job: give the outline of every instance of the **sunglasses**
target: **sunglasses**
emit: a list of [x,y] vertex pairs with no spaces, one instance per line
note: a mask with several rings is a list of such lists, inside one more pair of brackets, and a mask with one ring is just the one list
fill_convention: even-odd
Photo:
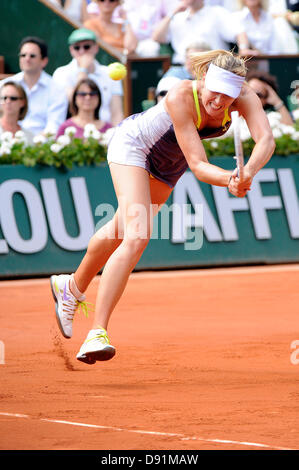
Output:
[[74,50],[79,51],[81,48],[87,51],[88,50],[92,47],[90,44],[86,44],[82,45],[74,45],[73,48]]
[[259,92],[256,93],[259,98],[261,99],[265,99],[269,96],[267,94],[263,94]]
[[8,100],[15,102],[15,101],[23,99],[21,97],[13,96],[2,96],[1,98],[0,96],[0,101],[6,102]]
[[90,97],[98,96],[98,93],[95,91],[91,91],[93,92],[78,92],[77,91],[76,96],[85,97],[89,96]]
[[37,54],[29,53],[20,53],[19,56],[21,58],[26,58],[24,57],[29,56],[31,58],[36,58],[37,56]]
[[166,95],[168,91],[165,90],[161,91],[159,94],[158,92],[158,96],[162,97],[166,96]]

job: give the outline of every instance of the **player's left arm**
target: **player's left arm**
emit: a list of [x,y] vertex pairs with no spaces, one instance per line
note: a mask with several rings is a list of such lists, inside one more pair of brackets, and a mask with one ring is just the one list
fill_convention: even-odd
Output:
[[185,157],[189,167],[197,179],[203,182],[219,186],[228,186],[231,172],[209,163],[205,150],[197,131],[196,126],[193,120],[192,109],[192,102],[190,103],[188,95],[184,90],[184,85],[175,85],[166,98],[166,106],[172,120],[177,141]]
[[236,108],[245,120],[251,135],[255,143],[253,150],[247,163],[244,168],[245,172],[250,174],[252,179],[256,175],[261,168],[265,166],[272,156],[275,149],[275,142],[269,122],[265,112],[262,106],[260,98],[256,94],[246,83],[240,96],[236,101]]

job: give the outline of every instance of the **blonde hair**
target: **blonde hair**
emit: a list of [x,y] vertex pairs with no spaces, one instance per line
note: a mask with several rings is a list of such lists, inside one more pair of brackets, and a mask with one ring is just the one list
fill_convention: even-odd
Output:
[[244,59],[230,51],[223,50],[219,49],[220,50],[213,50],[205,52],[201,52],[190,54],[191,67],[198,80],[201,78],[206,71],[211,63],[219,67],[236,74],[242,77],[246,77],[247,70]]
[[[269,0],[260,0],[260,8],[267,11],[269,7]],[[237,5],[239,9],[243,8],[245,5],[245,1],[243,0],[237,0]]]

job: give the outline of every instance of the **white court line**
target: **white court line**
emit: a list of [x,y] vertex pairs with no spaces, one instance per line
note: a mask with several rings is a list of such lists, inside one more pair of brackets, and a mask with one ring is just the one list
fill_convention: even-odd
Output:
[[[146,435],[158,436],[167,437],[175,437],[181,440],[186,441],[198,441],[207,443],[224,444],[236,445],[248,447],[253,447],[265,449],[278,450],[284,450],[288,451],[293,449],[265,444],[257,443],[253,442],[239,441],[224,439],[218,439],[204,438],[195,436],[189,437],[183,434],[179,433],[170,433],[154,431],[140,430],[135,430],[110,426],[98,425],[83,423],[69,421],[45,418],[40,418],[39,421],[60,424],[89,428],[106,430],[139,434]],[[36,419],[28,415],[13,413],[0,412],[0,416],[6,416],[18,418]]]
[[[284,264],[280,265],[270,265],[233,267],[213,268],[180,269],[174,270],[156,270],[133,272],[129,277],[133,279],[145,279],[178,278],[218,276],[237,275],[244,274],[246,275],[251,274],[253,275],[261,273],[288,272],[299,272],[299,264]],[[31,279],[11,280],[0,280],[0,287],[24,287],[43,285],[48,285],[49,281],[49,278],[36,279],[30,278]],[[97,276],[92,282],[94,282],[101,277]]]

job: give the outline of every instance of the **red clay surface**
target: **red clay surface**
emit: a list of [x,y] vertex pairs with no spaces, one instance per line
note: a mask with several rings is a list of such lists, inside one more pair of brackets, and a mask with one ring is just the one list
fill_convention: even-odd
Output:
[[[0,339],[5,348],[5,355],[0,366],[0,450],[75,450],[122,450],[214,450],[299,449],[298,421],[299,379],[299,354],[291,346],[297,339],[299,347],[299,265],[286,266],[197,270],[160,273],[137,273],[132,275],[124,295],[112,317],[109,330],[110,340],[117,349],[116,356],[110,361],[90,366],[77,361],[75,357],[91,324],[92,318],[86,319],[81,314],[75,317],[73,339],[67,340],[60,335],[55,319],[54,306],[48,280],[0,281]],[[99,278],[87,290],[87,301],[94,302]]]

